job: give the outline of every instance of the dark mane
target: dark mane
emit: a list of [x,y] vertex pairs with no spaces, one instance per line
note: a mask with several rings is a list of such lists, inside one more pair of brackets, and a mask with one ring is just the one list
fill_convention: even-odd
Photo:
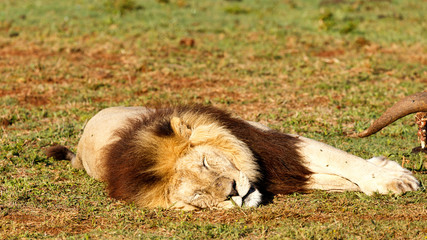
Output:
[[[243,120],[231,116],[231,114],[222,110],[208,106],[199,105],[190,107],[201,114],[209,114],[220,122],[228,129],[239,139],[247,144],[257,159],[259,164],[262,176],[259,182],[255,183],[260,191],[264,190],[271,194],[287,194],[295,192],[302,192],[306,191],[307,182],[312,172],[307,169],[303,164],[303,160],[301,155],[298,150],[299,139],[295,137],[273,130],[265,131],[255,127]],[[186,107],[182,107],[187,110]]]
[[175,115],[179,116],[189,112],[203,115],[219,123],[230,131],[240,140],[246,143],[257,159],[262,177],[258,182],[254,183],[263,194],[286,194],[305,191],[307,182],[311,172],[302,164],[302,157],[298,150],[299,139],[273,130],[266,131],[261,130],[240,119],[233,117],[227,112],[214,107],[199,105],[187,105],[189,106],[161,107],[151,110],[150,114],[144,115],[137,119],[129,120],[128,124],[115,133],[119,140],[107,146],[104,151],[107,188],[111,197],[127,201],[134,201],[141,198],[141,193],[151,192],[155,189],[159,189],[155,194],[163,196],[165,202],[167,197],[166,187],[170,177],[169,173],[163,173],[154,170],[156,166],[156,146],[143,150],[136,144],[138,131],[150,131],[154,136],[163,137],[173,137],[174,133],[170,124],[171,117]]
[[164,109],[160,110],[150,110],[150,114],[143,115],[139,118],[129,120],[126,126],[116,131],[115,135],[120,139],[104,147],[103,154],[105,161],[106,174],[105,178],[109,195],[114,198],[127,201],[135,201],[141,192],[148,192],[154,189],[161,189],[166,186],[169,177],[167,173],[162,174],[152,169],[156,167],[157,159],[155,147],[147,148],[141,148],[136,144],[138,132],[143,131],[150,131],[155,135],[163,137],[170,137],[174,134],[170,125],[170,117],[173,113],[173,109]]

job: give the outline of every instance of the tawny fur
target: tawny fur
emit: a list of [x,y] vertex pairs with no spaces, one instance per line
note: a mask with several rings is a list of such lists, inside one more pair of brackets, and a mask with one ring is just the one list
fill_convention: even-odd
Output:
[[106,171],[104,175],[107,183],[110,195],[115,198],[136,202],[141,205],[149,207],[161,206],[166,207],[173,204],[169,196],[173,183],[177,181],[174,177],[176,169],[176,162],[197,146],[209,146],[214,147],[223,153],[239,170],[243,171],[250,180],[254,182],[258,180],[259,174],[251,151],[244,143],[233,136],[230,131],[218,125],[216,118],[211,114],[203,114],[199,111],[195,111],[190,108],[186,109],[170,108],[163,108],[155,110],[151,110],[137,118],[128,120],[125,126],[115,132],[115,137],[119,140],[108,145],[103,149],[103,157]]
[[47,156],[70,159],[73,167],[85,169],[88,174],[96,179],[106,182],[109,195],[114,198],[136,203],[145,207],[170,207],[187,210],[213,207],[228,208],[233,206],[233,201],[248,206],[257,206],[263,198],[277,194],[286,194],[294,192],[303,192],[313,189],[321,189],[331,191],[360,191],[370,194],[375,192],[386,193],[390,191],[397,194],[418,189],[419,183],[410,172],[385,159],[375,158],[368,161],[316,141],[271,130],[257,123],[248,122],[216,108],[199,105],[164,107],[152,109],[137,107],[126,108],[120,107],[105,109],[93,117],[87,124],[78,145],[76,156],[63,146],[55,146],[48,149]]

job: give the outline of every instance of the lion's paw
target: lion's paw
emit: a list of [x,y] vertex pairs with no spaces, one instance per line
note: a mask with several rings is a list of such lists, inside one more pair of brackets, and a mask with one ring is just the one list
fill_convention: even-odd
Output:
[[402,194],[408,191],[415,191],[420,187],[419,182],[413,175],[409,170],[403,168],[398,164],[383,157],[375,157],[368,160],[367,161],[374,164],[378,167],[378,171],[367,174],[362,183],[358,183],[359,186],[364,193],[371,195],[375,193],[386,194],[390,193],[397,194]]
[[262,194],[255,188],[251,188],[247,195],[243,198],[239,196],[234,196],[229,200],[221,202],[218,204],[217,208],[224,209],[228,209],[236,207],[246,207],[244,208],[257,207],[262,201]]
[[262,201],[262,194],[255,188],[251,188],[251,189],[247,195],[244,199],[244,207],[257,207]]
[[232,200],[227,200],[219,203],[215,208],[220,209],[229,209],[237,207],[241,207],[242,203],[242,199],[241,198],[239,199],[237,195],[236,197],[238,198],[232,197]]
[[385,157],[384,156],[380,156],[378,157],[374,157],[370,159],[366,160],[380,167],[392,170],[405,172],[410,173],[410,171],[400,166],[397,162],[389,160]]

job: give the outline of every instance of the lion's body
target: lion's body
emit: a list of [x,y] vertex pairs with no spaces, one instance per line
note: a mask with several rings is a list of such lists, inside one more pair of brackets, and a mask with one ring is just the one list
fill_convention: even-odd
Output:
[[418,182],[410,173],[394,162],[380,158],[365,160],[322,143],[306,138],[279,133],[256,123],[251,123],[231,116],[226,112],[210,107],[196,105],[192,106],[152,109],[140,107],[116,107],[103,110],[93,117],[87,124],[77,147],[77,154],[72,160],[73,167],[84,168],[89,175],[107,183],[109,194],[115,198],[133,202],[146,207],[169,207],[185,209],[221,207],[226,208],[236,205],[257,206],[263,197],[280,193],[303,192],[312,189],[320,189],[332,191],[362,191],[368,194],[375,192],[386,193],[390,191],[397,194],[418,189]]

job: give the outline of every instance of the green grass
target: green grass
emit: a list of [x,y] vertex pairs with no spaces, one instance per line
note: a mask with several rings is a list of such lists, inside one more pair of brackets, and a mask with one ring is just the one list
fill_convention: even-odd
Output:
[[[84,172],[72,169],[67,162],[46,159],[41,149],[54,143],[65,144],[74,150],[85,122],[102,108],[120,105],[135,106],[162,103],[204,103],[227,109],[249,120],[259,121],[276,129],[317,139],[365,158],[384,155],[406,166],[426,185],[425,155],[410,153],[412,148],[418,145],[413,115],[403,118],[375,135],[365,139],[349,138],[350,134],[364,129],[388,107],[402,97],[426,89],[427,75],[427,4],[422,1],[360,1],[340,0],[304,1],[244,0],[240,1],[138,0],[53,1],[49,0],[5,0],[0,2],[0,169],[0,238],[12,239],[31,238],[104,238],[252,239],[257,238],[280,239],[391,239],[424,239],[427,235],[427,195],[425,189],[400,196],[366,196],[360,193],[330,193],[318,192],[275,197],[274,203],[254,209],[215,210],[185,213],[160,209],[148,210],[113,200],[106,196],[103,184],[88,177]],[[194,47],[180,44],[182,38],[194,39]]]

